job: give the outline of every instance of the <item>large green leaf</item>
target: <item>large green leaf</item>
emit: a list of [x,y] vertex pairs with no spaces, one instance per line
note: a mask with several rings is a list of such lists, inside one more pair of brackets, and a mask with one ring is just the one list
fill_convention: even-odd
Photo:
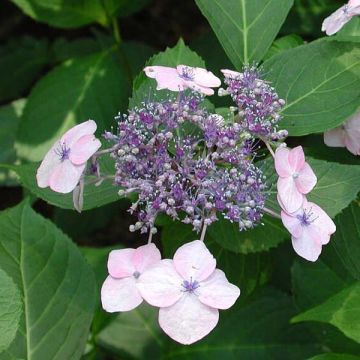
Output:
[[281,127],[287,129],[292,136],[298,136],[326,130],[335,127],[343,122],[356,111],[359,105],[360,89],[360,49],[357,44],[326,40],[321,40],[286,51],[272,57],[264,63],[264,69],[267,74],[267,80],[270,80],[280,96],[286,100],[286,104],[282,111],[284,118],[281,123]]
[[[147,61],[146,66],[158,65],[174,67],[180,64],[183,64],[191,66],[205,67],[205,63],[198,55],[185,45],[184,41],[180,39],[174,48],[168,48],[163,52],[161,52],[153,56]],[[130,108],[139,105],[144,101],[151,100],[162,99],[174,93],[166,90],[156,91],[156,80],[148,78],[142,71],[134,80],[132,96],[130,100]]]
[[312,357],[309,359],[307,360],[360,360],[360,357],[352,355],[346,354],[342,354],[326,353],[328,354],[323,354]]
[[307,311],[296,316],[292,320],[293,322],[310,321],[316,321],[330,323],[338,328],[348,337],[360,343],[360,309],[359,305],[360,301],[360,282],[356,282],[356,283],[344,289],[331,297],[321,304]]
[[103,25],[108,24],[110,19],[118,10],[121,5],[127,1],[125,0],[50,0],[11,0],[29,16],[38,21],[44,22],[52,26],[66,28],[79,27],[93,22],[97,22]]
[[276,291],[270,291],[260,295],[247,305],[236,311],[228,312],[209,336],[203,340],[191,346],[173,346],[166,355],[166,359],[187,359],[206,360],[224,358],[228,359],[275,360],[289,359],[294,360],[302,360],[320,352],[319,347],[308,334],[305,328],[289,325],[289,319],[293,314],[295,310],[290,298]]
[[0,353],[6,349],[14,339],[18,330],[19,326],[20,319],[22,312],[22,301],[20,292],[18,288],[10,276],[8,276],[0,267],[0,282],[1,286],[0,297],[0,335],[1,333],[0,342]]
[[[230,281],[240,287],[242,292],[242,298],[252,293],[257,288],[267,282],[271,271],[271,262],[268,254],[250,254],[246,255],[240,254],[236,254],[225,249],[216,242],[213,237],[207,234],[205,238],[205,242],[217,261],[217,267],[223,270]],[[172,258],[176,250],[185,243],[197,239],[198,235],[192,231],[192,227],[179,222],[171,222],[166,223],[161,233],[161,239],[165,257]]]
[[196,0],[197,5],[209,22],[228,56],[236,68],[240,69],[243,63],[259,62],[263,57],[274,40],[290,9],[294,0],[229,0],[225,1],[219,0]]
[[[11,103],[11,104],[0,107],[0,163],[13,164],[16,160],[16,152],[14,146],[15,139],[15,135],[19,125],[22,112],[25,105],[26,99],[21,99]],[[0,169],[0,183],[6,185],[12,185],[16,182],[13,175],[9,170],[5,169]]]
[[24,95],[24,92],[28,90],[33,83],[37,78],[42,70],[49,60],[48,42],[44,40],[38,40],[28,37],[10,40],[6,45],[0,47],[0,76],[1,80],[0,87],[0,102],[16,99]]
[[[327,212],[330,217],[334,217],[351,203],[356,198],[360,188],[360,167],[355,165],[344,165],[311,158],[310,156],[306,158],[317,176],[318,181],[315,187],[307,196],[308,200],[312,201],[320,206]],[[264,171],[267,177],[267,183],[272,185],[270,191],[270,196],[268,200],[267,206],[275,210],[279,210],[276,198],[276,186],[277,176],[273,168],[272,159],[267,159],[263,164]]]
[[299,36],[295,34],[289,34],[291,35],[287,35],[275,40],[269,49],[264,57],[265,61],[266,60],[277,54],[278,54],[286,50],[291,49],[304,44],[304,40]]
[[[72,194],[65,194],[57,193],[47,188],[43,189],[38,187],[35,175],[40,163],[32,163],[28,164],[15,166],[7,166],[6,168],[13,170],[19,177],[21,184],[33,194],[51,204],[66,209],[74,209],[73,203]],[[86,185],[84,191],[84,205],[83,210],[88,210],[119,200],[118,189],[109,179],[102,182],[101,186],[97,186],[93,184]],[[104,174],[108,172],[115,172],[109,161],[108,167],[100,166]],[[0,168],[5,166],[0,164]]]
[[20,327],[15,339],[7,351],[0,354],[0,359],[31,359],[35,360],[56,359],[79,359],[82,353],[87,338],[95,304],[95,285],[94,274],[72,242],[48,220],[35,213],[26,201],[17,206],[0,214],[0,262],[4,271],[11,277],[22,293],[23,306],[24,312],[21,318]]
[[95,120],[98,125],[98,133],[114,124],[113,117],[126,106],[129,88],[128,79],[119,59],[115,49],[110,49],[96,54],[67,61],[50,72],[37,83],[30,95],[27,102],[17,136],[17,149],[20,157],[33,161],[38,161],[64,132],[71,127],[90,118]]

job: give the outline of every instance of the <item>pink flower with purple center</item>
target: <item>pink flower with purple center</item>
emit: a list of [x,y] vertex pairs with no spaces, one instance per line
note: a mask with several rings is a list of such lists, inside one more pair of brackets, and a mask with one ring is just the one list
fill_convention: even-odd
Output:
[[224,273],[216,267],[216,261],[202,241],[196,240],[182,246],[176,251],[173,260],[165,259],[155,264],[140,277],[138,283],[138,288],[142,296],[149,304],[159,307],[159,324],[166,334],[176,341],[182,344],[191,344],[206,336],[217,324],[219,317],[218,309],[229,309],[240,295],[240,288],[228,282]]

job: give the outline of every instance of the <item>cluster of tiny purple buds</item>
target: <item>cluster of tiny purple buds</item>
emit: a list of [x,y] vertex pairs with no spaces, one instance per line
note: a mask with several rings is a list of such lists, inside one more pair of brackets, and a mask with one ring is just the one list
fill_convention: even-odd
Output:
[[277,122],[281,119],[280,112],[285,104],[284,100],[280,99],[274,88],[267,82],[261,79],[259,69],[255,66],[245,65],[241,73],[230,72],[229,74],[225,73],[225,83],[228,88],[219,90],[219,95],[223,95],[230,94],[236,105],[237,117],[239,123],[244,129],[252,134],[265,140],[276,141],[282,140],[286,138],[288,134],[286,130],[278,130]]
[[159,102],[147,102],[128,111],[127,115],[118,115],[118,133],[114,135],[107,133],[105,137],[114,144],[112,155],[116,160],[116,168],[115,183],[122,188],[118,194],[123,197],[135,192],[138,196],[129,211],[136,215],[138,220],[135,224],[130,226],[130,231],[157,232],[154,226],[157,215],[164,213],[175,219],[191,225],[195,231],[200,231],[204,225],[208,226],[218,219],[217,214],[238,224],[240,230],[251,228],[260,222],[266,197],[266,187],[262,173],[253,162],[255,156],[253,139],[238,122],[226,123],[220,115],[209,113],[204,104],[202,96],[189,90]]

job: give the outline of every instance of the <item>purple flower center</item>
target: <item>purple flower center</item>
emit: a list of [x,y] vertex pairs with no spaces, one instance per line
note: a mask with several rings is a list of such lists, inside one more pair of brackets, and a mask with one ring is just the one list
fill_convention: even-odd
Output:
[[140,275],[141,275],[139,271],[135,271],[133,274],[133,277],[136,279],[138,279]]
[[299,220],[301,225],[304,226],[310,226],[317,218],[318,217],[314,217],[314,212],[313,214],[312,209],[307,210],[309,211],[304,210],[302,215],[297,215],[297,219]]
[[181,74],[178,75],[184,80],[189,81],[193,81],[195,76],[194,73],[193,69],[186,67],[185,66],[182,70]]
[[59,148],[55,150],[55,152],[59,157],[61,162],[69,158],[70,150],[71,149],[67,147],[65,142],[61,144]]
[[195,280],[194,282],[191,278],[190,281],[184,280],[182,284],[182,287],[185,289],[182,291],[186,292],[193,293],[196,289],[200,287],[200,284]]

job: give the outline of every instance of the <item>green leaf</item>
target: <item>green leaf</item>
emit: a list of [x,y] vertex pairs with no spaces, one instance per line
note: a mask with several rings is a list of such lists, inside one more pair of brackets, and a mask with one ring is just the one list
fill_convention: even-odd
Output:
[[360,226],[359,222],[360,216],[360,206],[359,202],[353,203],[340,214],[336,219],[337,230],[333,237],[332,244],[340,260],[351,276],[360,281],[360,265],[359,261],[360,257]]
[[304,43],[303,39],[299,36],[295,34],[289,34],[291,35],[287,35],[275,40],[268,51],[264,57],[264,60],[266,60],[277,54],[281,53],[285,50],[291,49],[304,44]]
[[167,339],[162,333],[157,321],[158,313],[158,309],[145,304],[129,312],[125,312],[120,314],[102,331],[97,335],[96,340],[97,344],[107,349],[123,358],[124,354],[136,359],[148,359],[146,358],[160,359],[161,351]]
[[37,83],[30,95],[27,102],[17,136],[16,148],[20,157],[33,161],[39,161],[56,140],[69,128],[90,118],[95,120],[98,125],[98,134],[115,123],[113,118],[119,111],[124,109],[127,103],[128,89],[127,77],[113,48],[96,54],[67,61],[50,72]]
[[359,43],[360,41],[360,19],[357,17],[353,17],[350,22],[349,22],[335,35],[334,39],[340,41],[350,41]]
[[[14,146],[15,140],[15,135],[20,122],[21,115],[26,102],[24,98],[7,105],[0,107],[0,163],[14,164],[17,158],[16,153]],[[11,185],[16,184],[16,180],[13,175],[9,170],[5,169],[0,169],[0,183],[7,186]]]
[[[72,193],[66,194],[57,193],[47,188],[43,189],[38,187],[35,175],[40,163],[31,163],[29,164],[7,167],[16,172],[19,177],[21,184],[33,194],[51,204],[65,209],[74,209],[72,197]],[[92,184],[86,185],[84,191],[84,205],[83,210],[87,210],[99,207],[119,200],[118,187],[114,186],[111,180],[105,180],[99,187]],[[106,168],[113,172],[115,171],[109,162],[108,168],[103,166],[101,168],[106,174]]]
[[[308,200],[317,204],[325,210],[330,217],[334,217],[351,203],[356,198],[360,188],[360,167],[353,165],[344,165],[311,158],[307,156],[306,160],[310,164],[316,175],[318,180],[316,186],[307,196]],[[267,206],[277,211],[279,210],[276,198],[276,186],[277,176],[272,165],[268,165],[273,163],[272,159],[267,159],[263,164],[264,172],[267,177],[267,183],[271,185],[270,196],[267,202]]]
[[359,306],[360,298],[360,282],[357,282],[334,295],[323,303],[307,311],[296,316],[292,320],[292,322],[311,321],[316,321],[329,323],[340,329],[348,337],[360,343],[360,310]]
[[319,346],[314,343],[313,337],[309,336],[306,328],[289,325],[289,320],[295,310],[290,298],[274,290],[265,292],[257,297],[252,302],[236,311],[229,311],[222,317],[217,326],[207,338],[193,345],[187,346],[174,345],[165,357],[169,359],[185,359],[208,360],[226,358],[226,359],[279,360],[289,359],[294,360],[301,360],[320,352]]
[[329,353],[325,354],[321,354],[314,357],[312,357],[309,359],[307,360],[360,360],[360,357],[354,356],[355,355],[344,354],[340,354]]
[[20,318],[22,314],[22,301],[20,292],[18,288],[12,279],[0,267],[0,282],[1,286],[0,299],[0,335],[1,333],[0,342],[0,353],[6,349],[11,343],[14,339],[18,330],[19,326]]
[[274,40],[290,9],[293,4],[293,0],[229,0],[225,1],[219,0],[196,0],[197,5],[207,19],[235,68],[240,69],[243,63],[259,62],[263,57]]
[[[225,272],[228,280],[241,288],[242,298],[249,295],[260,286],[266,283],[270,275],[272,265],[268,254],[250,254],[246,255],[240,254],[236,254],[225,249],[216,242],[209,231],[205,238],[206,245],[217,260],[217,266]],[[163,228],[161,234],[161,240],[166,257],[172,258],[176,250],[185,243],[197,239],[198,235],[192,231],[192,227],[179,222],[168,221]],[[210,230],[214,224],[209,227]]]
[[0,47],[0,76],[1,80],[0,89],[0,102],[16,99],[23,96],[37,78],[49,60],[48,44],[46,40],[39,40],[28,37],[11,39],[6,45]]
[[108,24],[108,18],[114,14],[108,11],[116,12],[118,7],[111,6],[105,7],[107,3],[114,4],[114,0],[107,0],[103,1],[99,0],[80,0],[82,1],[72,0],[12,0],[23,12],[35,20],[46,23],[52,26],[63,28],[74,28],[83,26],[95,22],[105,25]]
[[95,302],[95,282],[93,273],[74,244],[48,220],[35,213],[25,201],[19,205],[0,214],[0,262],[4,271],[11,277],[22,293],[24,314],[21,318],[19,330],[14,341],[6,352],[0,353],[0,359],[62,359],[79,359],[82,353],[87,339]]
[[272,57],[264,63],[264,69],[267,74],[267,80],[271,81],[279,95],[287,101],[282,111],[284,118],[281,122],[281,127],[287,129],[291,136],[299,136],[323,131],[338,126],[356,111],[359,105],[360,89],[360,49],[357,44],[332,41],[325,39],[291,49]]
[[[146,66],[158,65],[174,67],[180,64],[183,64],[196,67],[205,67],[204,61],[194,52],[187,47],[182,39],[180,39],[174,48],[167,48],[164,52],[160,52],[152,57],[146,62]],[[173,92],[165,90],[155,91],[156,87],[156,80],[148,78],[142,71],[134,80],[132,97],[129,102],[130,107],[134,107],[140,105],[145,100],[151,99],[152,100],[162,99],[170,95],[175,93]]]
[[262,220],[262,223],[257,225],[256,228],[245,231],[239,231],[238,225],[225,220],[218,221],[209,228],[209,232],[219,245],[234,252],[246,254],[251,253],[265,251],[276,246],[290,236],[287,233],[280,220],[275,219],[265,215]]

